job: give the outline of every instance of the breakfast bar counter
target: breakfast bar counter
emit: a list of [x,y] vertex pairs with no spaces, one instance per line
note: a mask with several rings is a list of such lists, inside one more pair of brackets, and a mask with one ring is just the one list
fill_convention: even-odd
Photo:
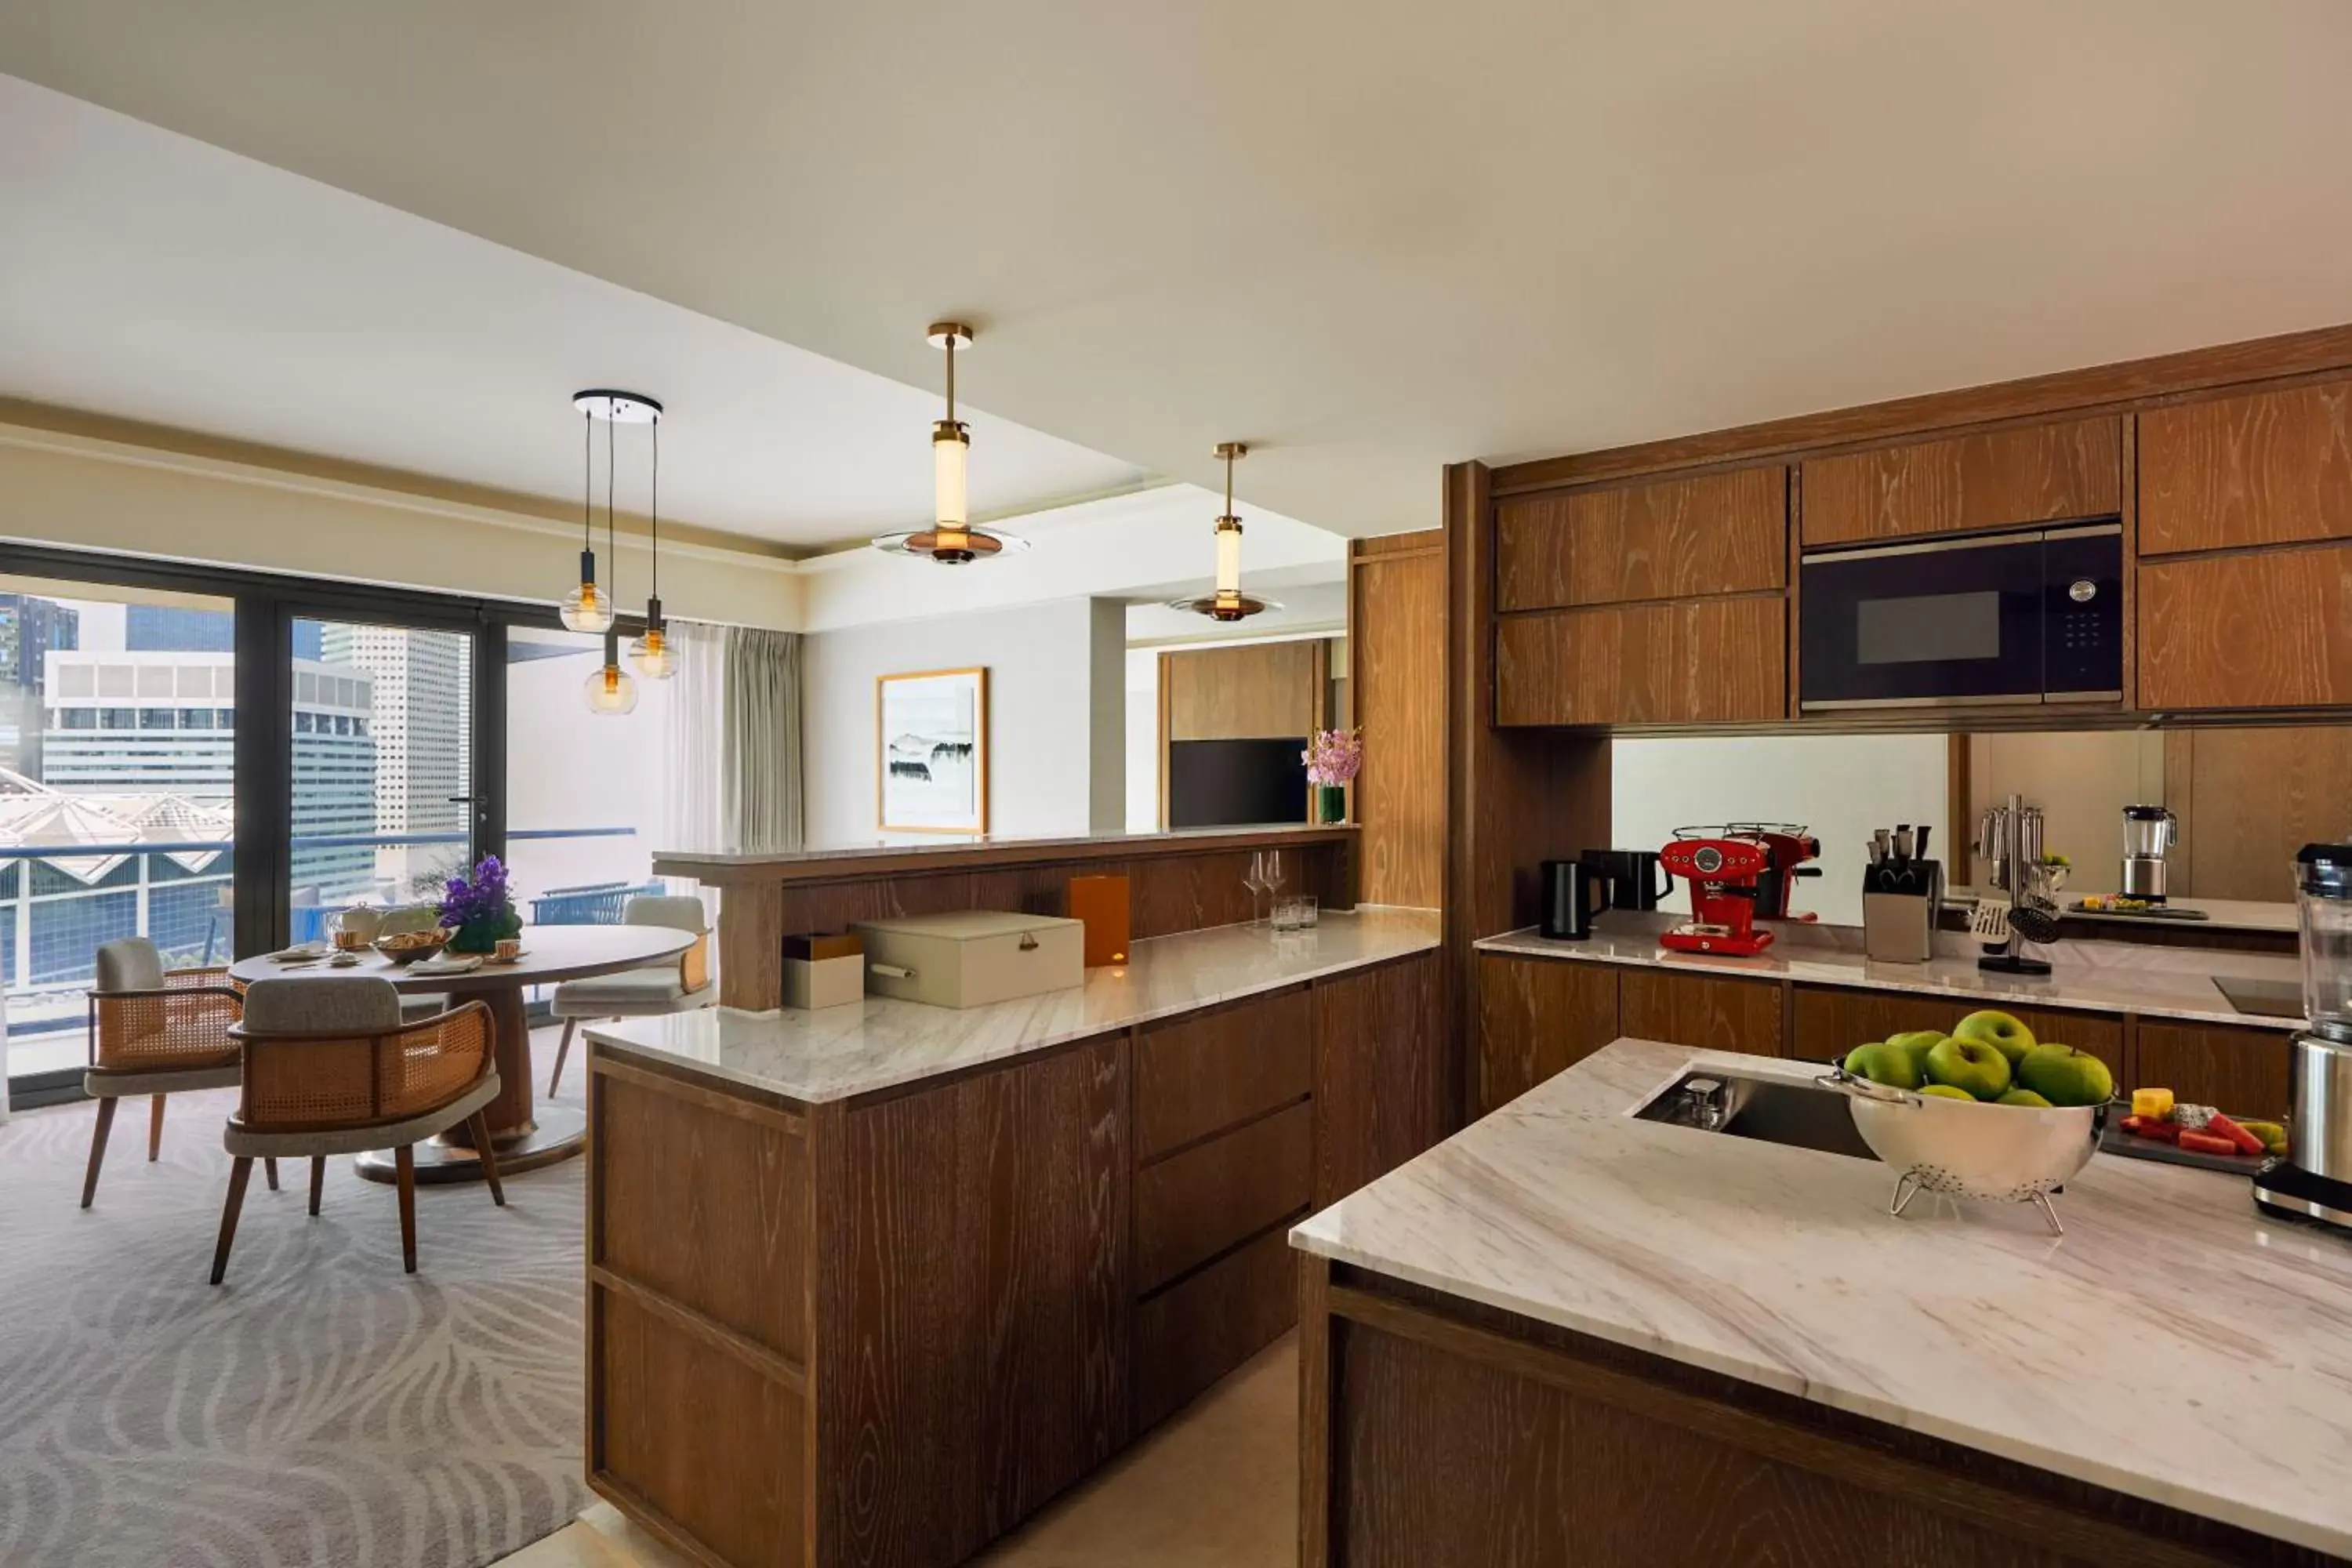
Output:
[[2031,1206],[1924,1199],[1899,1219],[1886,1212],[1893,1173],[1878,1162],[1633,1118],[1633,1112],[1693,1068],[1811,1081],[1815,1066],[1621,1039],[1291,1232],[1307,1270],[1302,1283],[1307,1563],[1508,1562],[2314,1563],[2352,1554],[2352,1245],[2335,1233],[2260,1218],[2242,1178],[2097,1154],[2057,1199],[2066,1235],[2053,1240]]

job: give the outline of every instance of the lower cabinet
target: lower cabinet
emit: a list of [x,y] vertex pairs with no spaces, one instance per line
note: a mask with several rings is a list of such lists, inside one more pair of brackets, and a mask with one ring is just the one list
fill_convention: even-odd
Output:
[[1482,1117],[1609,1044],[1621,1035],[1618,969],[1597,963],[1481,954],[1475,965],[1478,1032],[1473,1077],[1473,1114]]
[[1656,969],[1627,969],[1620,977],[1620,1020],[1624,1035],[1693,1047],[1772,1056],[1782,1056],[1783,986],[1780,982],[1727,978]]
[[[1923,994],[1851,990],[1801,985],[1795,987],[1793,1057],[1815,1061],[1841,1058],[1855,1046],[1902,1032],[1929,1029],[1949,1031],[1960,1019],[1986,1004]],[[2063,1043],[2101,1058],[2113,1070],[2120,1086],[2128,1087],[2125,1022],[2118,1016],[2004,1004],[2001,1009],[2021,1019],[2041,1042]]]
[[2287,1112],[2292,1092],[2292,1059],[2288,1035],[2283,1031],[2225,1026],[2160,1024],[2144,1021],[2138,1026],[2134,1082],[2140,1085],[2168,1087],[2184,1102],[2211,1105],[2231,1113],[2264,1120],[2282,1120]]
[[1437,958],[1421,957],[1337,977],[1314,986],[1316,1140],[1318,1161],[1314,1194],[1315,1207],[1326,1207],[1435,1144],[1452,1130],[1451,1079],[1441,1005],[1441,970]]

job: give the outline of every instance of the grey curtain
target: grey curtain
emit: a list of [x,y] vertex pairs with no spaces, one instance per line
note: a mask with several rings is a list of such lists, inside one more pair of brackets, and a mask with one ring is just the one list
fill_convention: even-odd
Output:
[[749,853],[791,852],[803,847],[803,738],[801,706],[801,636],[760,628],[728,627],[724,644],[722,813],[730,846]]

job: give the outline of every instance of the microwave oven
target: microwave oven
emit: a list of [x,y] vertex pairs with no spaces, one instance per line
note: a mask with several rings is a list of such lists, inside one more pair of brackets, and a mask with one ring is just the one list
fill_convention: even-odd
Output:
[[2104,521],[2008,533],[1805,553],[1801,559],[1798,616],[1800,710],[1810,711],[1905,706],[2121,701],[2124,629],[2121,524]]

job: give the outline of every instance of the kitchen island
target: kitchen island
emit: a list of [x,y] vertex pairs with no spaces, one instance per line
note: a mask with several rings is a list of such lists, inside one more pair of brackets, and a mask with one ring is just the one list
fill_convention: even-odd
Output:
[[1898,1219],[1886,1214],[1892,1173],[1872,1161],[1634,1119],[1632,1113],[1692,1068],[1809,1081],[1818,1068],[1622,1038],[1292,1232],[1301,1256],[1303,1564],[1788,1563],[2323,1563],[2352,1555],[2352,1246],[2336,1234],[2259,1218],[2242,1179],[2099,1154],[2057,1199],[2067,1234],[2053,1241],[2028,1206],[1937,1204]]
[[962,1562],[1290,1327],[1296,1303],[1288,1226],[1426,1148],[1454,1125],[1433,912],[1366,910],[1296,935],[1232,925],[1135,942],[1127,965],[1089,971],[1083,987],[960,1011],[879,998],[814,1012],[714,1010],[589,1029],[588,1478],[593,1489],[697,1562],[737,1568],[797,1563],[926,1568]]

